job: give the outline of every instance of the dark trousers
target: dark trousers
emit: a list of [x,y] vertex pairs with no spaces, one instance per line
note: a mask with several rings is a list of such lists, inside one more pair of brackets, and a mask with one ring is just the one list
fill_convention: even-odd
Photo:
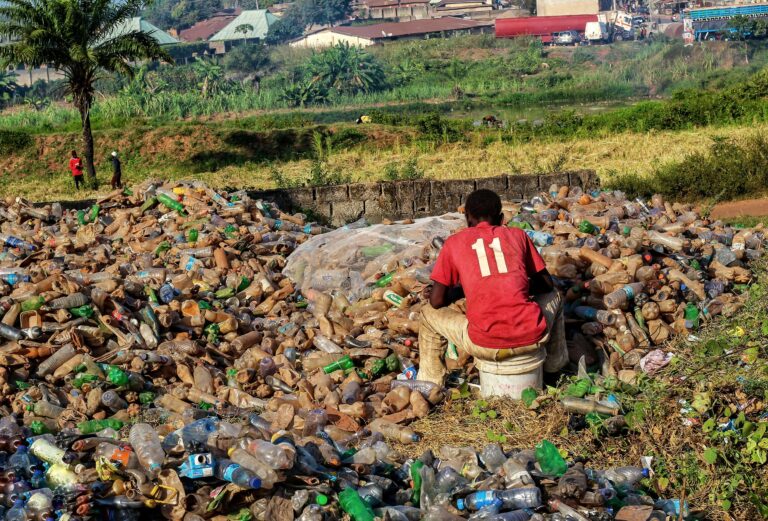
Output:
[[113,175],[113,177],[111,181],[111,187],[114,189],[118,188],[122,188],[121,179],[121,175]]
[[84,184],[82,175],[78,175],[80,176],[73,176],[74,182],[75,182],[76,190],[79,190],[80,188],[81,183]]

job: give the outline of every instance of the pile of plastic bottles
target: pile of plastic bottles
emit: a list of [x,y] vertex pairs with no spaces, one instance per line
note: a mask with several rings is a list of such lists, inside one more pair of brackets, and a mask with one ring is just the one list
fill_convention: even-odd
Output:
[[[426,241],[417,258],[390,261],[369,279],[365,297],[351,304],[343,292],[300,291],[281,273],[289,253],[327,229],[241,193],[220,194],[199,183],[145,183],[129,190],[112,192],[86,210],[64,211],[59,204],[37,207],[19,199],[0,205],[0,410],[0,516],[10,520],[163,518],[188,521],[212,518],[317,521],[350,518],[356,521],[429,519],[556,520],[611,519],[623,512],[635,519],[662,519],[687,507],[674,502],[654,501],[638,486],[651,465],[602,471],[567,464],[553,445],[545,440],[534,451],[505,452],[496,444],[477,451],[449,446],[406,461],[389,446],[420,441],[408,423],[427,414],[443,397],[443,388],[416,380],[419,285],[409,267],[433,263],[444,237]],[[527,204],[509,206],[511,225],[526,227],[568,295],[570,313],[584,321],[568,338],[575,352],[582,342],[606,345],[622,358],[603,363],[604,373],[630,366],[629,355],[661,343],[656,327],[691,332],[702,318],[689,311],[691,307],[707,318],[736,309],[740,300],[727,291],[750,276],[742,265],[759,246],[761,231],[735,231],[655,199],[651,208],[610,193],[587,195],[558,188]],[[368,251],[366,266],[376,262],[376,254]]]

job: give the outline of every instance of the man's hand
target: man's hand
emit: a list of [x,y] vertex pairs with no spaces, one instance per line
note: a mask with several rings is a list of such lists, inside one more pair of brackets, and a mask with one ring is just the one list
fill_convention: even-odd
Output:
[[421,298],[424,300],[429,301],[431,297],[433,289],[433,285],[431,284],[426,286],[425,286],[421,293]]

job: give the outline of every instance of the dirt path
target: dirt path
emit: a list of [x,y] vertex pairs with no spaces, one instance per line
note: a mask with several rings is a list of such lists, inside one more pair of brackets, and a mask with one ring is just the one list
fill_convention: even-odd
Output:
[[768,197],[761,199],[755,199],[731,202],[721,203],[714,207],[711,213],[712,218],[721,219],[732,218],[746,216],[760,217],[768,215]]

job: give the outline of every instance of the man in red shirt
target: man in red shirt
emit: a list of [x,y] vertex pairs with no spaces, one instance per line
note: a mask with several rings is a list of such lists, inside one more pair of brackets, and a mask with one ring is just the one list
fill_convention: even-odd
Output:
[[[484,360],[501,361],[514,356],[528,355],[533,363],[544,361],[544,371],[555,372],[563,368],[568,360],[563,317],[563,298],[555,288],[544,262],[525,232],[519,229],[502,226],[502,207],[499,195],[489,190],[477,190],[468,196],[464,206],[468,227],[447,239],[439,255],[431,276],[433,285],[424,292],[430,302],[422,308],[419,336],[420,364],[417,379],[429,381],[442,385],[447,370],[444,361],[446,340],[452,343],[462,354]],[[460,285],[466,298],[466,314],[454,303]]]
[[71,158],[69,161],[69,167],[76,186],[76,190],[80,190],[80,185],[82,181],[83,175],[83,168],[82,161],[75,150],[72,150],[71,154]]

